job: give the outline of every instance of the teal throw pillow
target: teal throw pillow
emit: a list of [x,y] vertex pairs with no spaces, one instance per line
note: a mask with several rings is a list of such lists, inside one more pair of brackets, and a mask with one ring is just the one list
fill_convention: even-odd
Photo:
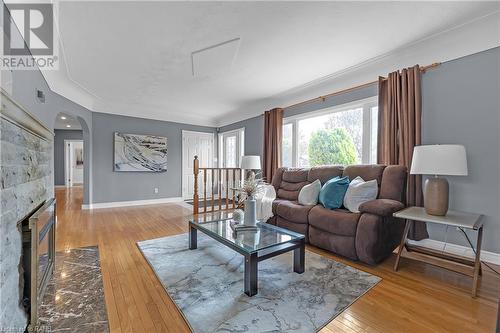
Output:
[[321,189],[319,196],[319,201],[325,208],[330,209],[336,209],[342,206],[345,194],[349,186],[349,177],[338,177],[338,176],[332,179],[331,179],[325,183]]

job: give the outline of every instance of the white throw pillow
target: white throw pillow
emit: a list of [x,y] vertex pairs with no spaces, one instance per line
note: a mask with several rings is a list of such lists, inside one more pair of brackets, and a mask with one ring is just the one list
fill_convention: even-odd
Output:
[[358,176],[350,182],[350,183],[344,198],[344,207],[350,211],[355,213],[359,213],[359,206],[363,203],[372,200],[376,199],[378,194],[378,189],[377,180],[365,181],[360,177]]
[[313,183],[306,185],[300,190],[298,198],[298,203],[302,205],[308,205],[306,206],[315,205],[318,203],[318,199],[321,188],[321,183],[319,180],[315,180]]

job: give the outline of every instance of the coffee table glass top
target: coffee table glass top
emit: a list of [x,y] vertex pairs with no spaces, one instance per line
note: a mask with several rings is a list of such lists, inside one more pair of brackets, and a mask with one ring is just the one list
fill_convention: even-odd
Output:
[[303,239],[304,235],[297,233],[262,222],[257,223],[258,231],[239,231],[235,234],[231,226],[232,219],[229,214],[226,218],[214,221],[205,221],[198,219],[190,220],[191,224],[195,225],[197,229],[224,243],[225,242],[230,243],[235,246],[248,253],[252,253],[274,246],[288,243]]

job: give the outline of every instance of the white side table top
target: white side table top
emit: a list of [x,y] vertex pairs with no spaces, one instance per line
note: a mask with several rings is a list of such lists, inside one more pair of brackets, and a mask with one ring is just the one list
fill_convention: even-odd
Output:
[[440,216],[430,215],[426,213],[424,207],[409,207],[393,214],[394,217],[398,218],[407,219],[438,224],[464,228],[478,230],[482,225],[482,215],[480,214],[467,213],[458,211],[449,210],[445,216]]

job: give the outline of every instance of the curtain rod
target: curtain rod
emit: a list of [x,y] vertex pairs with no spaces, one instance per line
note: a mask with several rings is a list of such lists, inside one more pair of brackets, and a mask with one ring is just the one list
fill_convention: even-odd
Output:
[[[307,100],[290,105],[283,108],[284,110],[304,104],[307,104],[312,102],[321,101],[323,102],[330,97],[340,94],[348,92],[354,90],[366,87],[374,84],[378,82],[378,80],[376,80],[369,82],[365,83],[345,89],[341,90],[321,96]],[[432,69],[442,64],[440,63],[435,63],[425,66],[420,66],[420,72],[425,73],[428,69]],[[387,78],[382,79],[386,81]]]

